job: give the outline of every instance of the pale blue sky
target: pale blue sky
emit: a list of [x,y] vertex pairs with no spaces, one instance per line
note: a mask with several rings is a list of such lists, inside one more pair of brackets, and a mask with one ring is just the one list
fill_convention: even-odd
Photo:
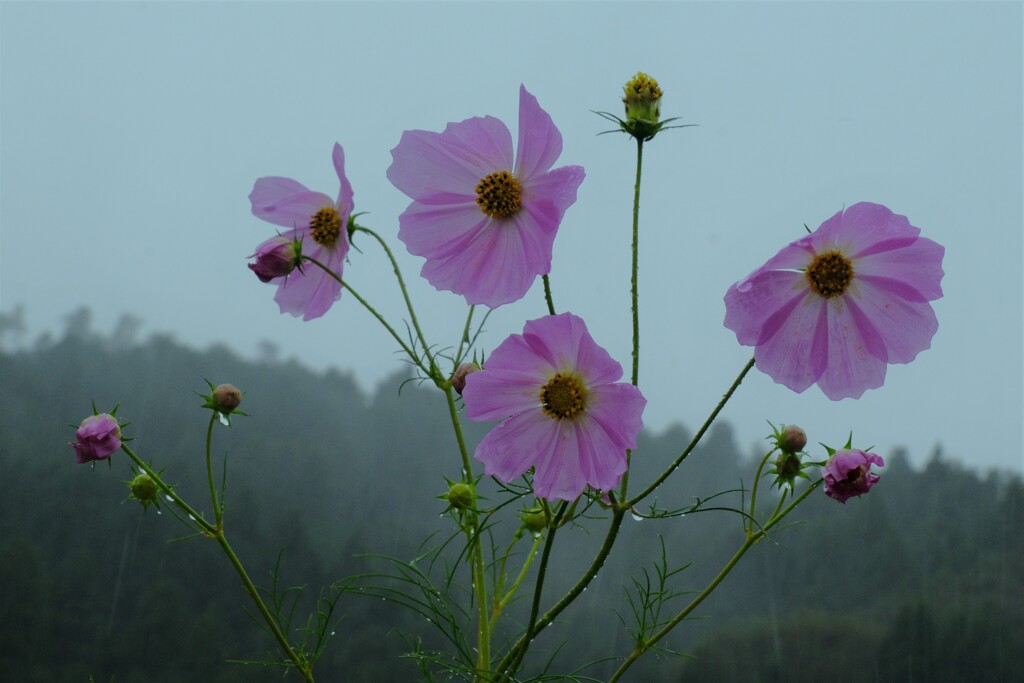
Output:
[[[337,188],[329,153],[335,140],[344,145],[357,210],[370,212],[362,221],[391,238],[432,342],[443,346],[456,342],[465,309],[461,297],[434,290],[417,276],[421,264],[393,237],[407,200],[385,177],[391,150],[405,128],[440,130],[447,122],[490,113],[516,130],[518,84],[524,83],[564,133],[562,164],[583,164],[588,174],[556,240],[552,278],[556,307],[584,316],[596,340],[629,367],[628,254],[634,146],[622,136],[594,136],[608,125],[590,110],[619,111],[620,86],[638,69],[653,74],[665,90],[663,113],[701,126],[665,133],[647,146],[641,218],[642,388],[649,399],[645,422],[657,430],[676,420],[699,425],[750,355],[722,325],[726,287],[844,206],[864,200],[886,204],[946,247],[944,298],[934,305],[941,324],[932,347],[907,366],[890,366],[886,385],[856,401],[829,402],[815,386],[799,396],[755,371],[724,413],[746,448],[765,436],[768,421],[803,424],[812,440],[839,444],[852,428],[857,441],[884,453],[901,444],[923,459],[937,442],[966,463],[1022,469],[1022,15],[1020,3],[704,3],[434,4],[350,3],[3,3],[0,16],[0,311],[24,303],[32,331],[59,329],[62,316],[84,303],[95,309],[97,326],[110,328],[125,311],[143,317],[147,331],[167,331],[197,347],[221,341],[250,356],[264,338],[312,366],[352,369],[367,388],[398,368],[394,343],[347,295],[323,319],[308,324],[278,313],[271,286],[260,284],[245,267],[245,257],[275,229],[250,216],[247,195],[259,175],[285,175],[333,195]],[[353,252],[345,276],[394,322],[402,318],[399,294],[379,252],[366,242],[363,255]],[[539,281],[523,301],[497,310],[482,341],[488,350],[546,310]]]

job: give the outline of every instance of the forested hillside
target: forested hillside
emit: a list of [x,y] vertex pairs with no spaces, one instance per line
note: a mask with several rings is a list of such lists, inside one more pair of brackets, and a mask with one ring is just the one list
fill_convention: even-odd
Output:
[[[74,464],[73,428],[95,405],[103,412],[117,404],[133,449],[165,474],[201,510],[207,492],[202,450],[208,414],[199,408],[205,380],[234,383],[245,392],[242,409],[251,415],[215,432],[214,453],[228,458],[227,527],[230,539],[257,582],[269,586],[276,565],[280,587],[308,585],[293,624],[302,627],[320,587],[350,575],[388,571],[388,563],[367,553],[412,560],[425,548],[445,542],[453,528],[438,497],[459,474],[456,446],[436,393],[396,375],[369,397],[343,372],[314,373],[291,361],[246,362],[223,347],[198,352],[160,335],[141,343],[71,327],[64,338],[0,353],[0,456],[5,491],[0,498],[0,671],[4,680],[27,681],[212,682],[280,680],[281,670],[228,660],[262,660],[275,644],[246,613],[248,598],[215,544],[188,534],[170,514],[144,513],[122,482],[132,477],[122,453],[94,467]],[[631,681],[1024,681],[1024,487],[1018,477],[971,470],[969,453],[942,455],[936,450],[922,469],[911,468],[907,453],[880,451],[888,464],[872,494],[844,505],[817,495],[793,515],[802,522],[761,543],[703,606],[666,641],[666,647],[694,657],[652,657],[631,672]],[[578,605],[539,637],[529,670],[536,673],[558,648],[554,670],[630,653],[628,594],[664,553],[668,569],[694,563],[671,579],[670,588],[684,594],[701,590],[742,541],[740,521],[729,511],[706,511],[664,520],[627,521],[609,561]],[[359,590],[363,579],[338,601],[336,631],[317,669],[318,681],[412,681],[420,677],[414,663],[400,657],[420,637],[425,648],[443,645],[430,622]],[[658,506],[679,509],[714,493],[750,485],[757,455],[739,449],[727,424],[720,423],[659,494]],[[605,515],[595,507],[583,525],[560,530],[543,598],[547,605],[579,575],[604,539]],[[633,481],[647,482],[690,440],[690,427],[644,435],[634,458]],[[495,543],[508,544],[514,509],[494,529]],[[717,507],[738,507],[739,492],[714,500]],[[466,424],[468,437],[475,444],[488,425]],[[599,664],[582,672],[600,680],[610,669]],[[452,542],[446,551],[453,561],[461,547]],[[529,599],[514,606],[521,619]]]

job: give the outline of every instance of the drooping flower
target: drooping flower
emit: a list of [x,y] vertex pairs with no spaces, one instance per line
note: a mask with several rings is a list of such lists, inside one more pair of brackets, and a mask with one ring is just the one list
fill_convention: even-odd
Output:
[[82,421],[76,432],[77,441],[68,443],[75,448],[77,464],[106,459],[121,447],[121,433],[119,425],[115,417],[106,413],[89,416]]
[[825,482],[825,494],[841,503],[845,503],[851,497],[864,495],[879,481],[880,476],[870,471],[872,464],[884,468],[884,460],[878,455],[859,450],[839,450],[834,453],[831,458],[822,469],[822,477]]
[[614,489],[627,467],[625,450],[635,448],[646,400],[633,384],[619,382],[623,368],[592,339],[583,320],[569,312],[527,322],[522,335],[512,334],[491,353],[482,370],[468,375],[463,393],[467,418],[479,421],[504,420],[479,443],[474,456],[485,464],[485,473],[510,483],[532,467],[536,468],[533,480],[534,494],[540,498],[572,500],[579,496],[587,485],[599,490]]
[[553,241],[565,211],[575,202],[577,190],[586,175],[580,165],[550,169],[562,151],[562,138],[550,117],[524,87],[520,87],[518,150],[513,160],[511,135],[505,124],[492,116],[478,117],[450,124],[440,133],[418,130],[404,132],[398,145],[392,150],[393,162],[386,173],[391,182],[414,201],[399,217],[399,235],[410,253],[427,258],[421,273],[435,288],[463,295],[468,303],[495,307],[521,299],[538,276],[550,272]]
[[724,298],[726,307],[725,326],[734,331],[741,344],[755,347],[756,366],[776,381],[800,393],[816,382],[829,399],[858,398],[868,389],[883,385],[888,363],[908,363],[929,346],[939,324],[929,302],[941,297],[943,246],[919,236],[920,230],[882,205],[861,202],[835,214],[811,234],[790,244],[748,277],[730,287]]
[[[340,188],[336,200],[325,194],[310,190],[297,181],[282,177],[264,177],[257,180],[249,196],[254,216],[286,229],[259,245],[251,258],[257,257],[255,272],[260,275],[261,262],[265,264],[268,253],[274,253],[281,248],[282,239],[289,242],[300,241],[303,255],[314,258],[340,276],[349,247],[347,231],[349,217],[353,207],[353,192],[344,172],[344,151],[337,142],[333,149],[333,163],[340,182]],[[268,281],[279,286],[275,298],[282,312],[308,320],[322,316],[340,296],[342,286],[320,268],[307,263],[302,269],[279,275],[280,271],[263,273],[272,276]]]

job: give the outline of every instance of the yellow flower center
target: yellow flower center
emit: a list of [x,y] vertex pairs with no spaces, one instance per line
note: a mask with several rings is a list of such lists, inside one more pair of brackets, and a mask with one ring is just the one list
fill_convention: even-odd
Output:
[[515,215],[521,208],[521,200],[522,188],[520,183],[513,175],[506,171],[498,171],[488,175],[480,181],[476,187],[477,197],[476,201],[483,213],[492,218],[509,218]]
[[854,277],[853,263],[838,251],[831,251],[816,255],[804,273],[813,292],[826,299],[842,295],[848,288]]
[[544,413],[555,420],[571,420],[584,411],[585,407],[587,392],[580,382],[570,374],[562,373],[557,373],[545,384],[540,393],[540,398]]
[[623,100],[626,104],[633,102],[653,102],[661,98],[663,93],[656,80],[643,72],[637,72],[637,74],[625,84],[624,88],[625,96]]
[[311,217],[309,228],[312,239],[317,243],[328,249],[333,248],[340,234],[340,217],[335,208],[330,206],[321,209]]

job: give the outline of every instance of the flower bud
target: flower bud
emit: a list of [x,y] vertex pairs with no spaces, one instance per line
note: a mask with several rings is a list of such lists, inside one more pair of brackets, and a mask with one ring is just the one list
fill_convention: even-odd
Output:
[[660,117],[660,100],[663,94],[656,80],[642,72],[638,73],[624,85],[624,91],[625,95],[624,100],[626,119],[638,119],[651,122],[657,122]]
[[460,396],[462,395],[466,382],[466,376],[481,369],[476,363],[462,363],[455,371],[451,379],[452,386]]
[[792,481],[801,472],[801,462],[800,457],[793,452],[787,452],[783,451],[776,460],[776,473],[781,480]]
[[107,458],[121,447],[121,431],[116,418],[109,414],[104,413],[87,417],[81,423],[76,432],[76,442],[70,442],[76,452],[76,459],[78,464]]
[[233,385],[229,384],[221,384],[216,387],[212,394],[212,407],[219,412],[225,414],[229,414],[235,410],[240,404],[242,396],[241,391]]
[[463,483],[455,483],[450,488],[446,496],[447,501],[452,508],[459,510],[472,508],[475,502],[475,493],[470,485]]
[[795,425],[783,426],[781,433],[779,433],[777,441],[778,448],[785,453],[796,453],[802,451],[807,443],[807,436],[803,429]]
[[256,263],[247,264],[262,282],[269,282],[274,279],[289,275],[301,262],[301,250],[299,242],[279,236],[261,244],[250,258],[256,257]]
[[522,518],[523,523],[526,528],[533,533],[538,534],[544,530],[548,524],[547,517],[543,510],[524,512]]
[[845,503],[848,498],[865,494],[880,480],[880,476],[870,471],[871,465],[884,466],[884,461],[880,456],[859,450],[840,450],[835,452],[829,461],[822,469],[822,477],[825,483],[825,494],[841,503]]
[[128,484],[131,491],[132,497],[138,500],[145,506],[149,504],[157,502],[158,487],[155,481],[147,473],[140,473]]

